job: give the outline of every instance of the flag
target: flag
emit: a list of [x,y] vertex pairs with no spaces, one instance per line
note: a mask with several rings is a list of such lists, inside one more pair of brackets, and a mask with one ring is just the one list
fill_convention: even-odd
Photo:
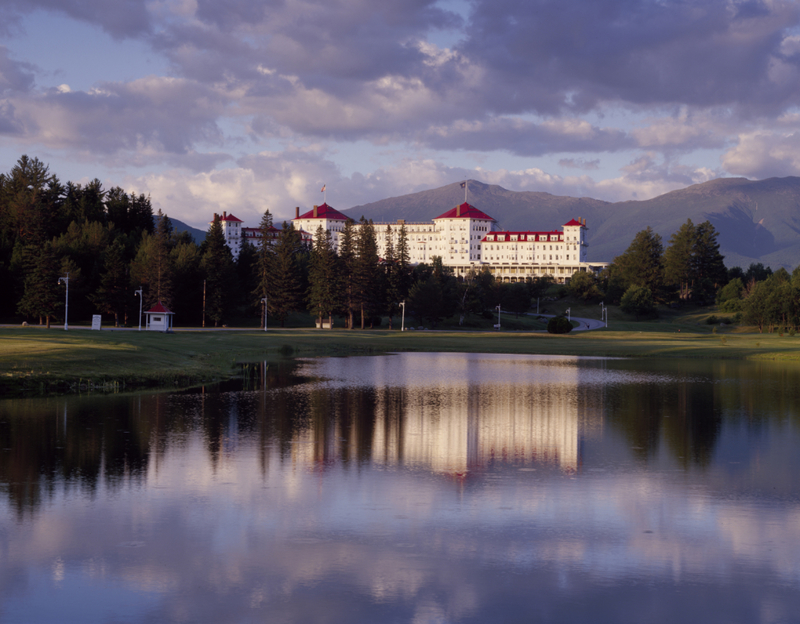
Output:
[[325,192],[326,188],[326,184],[325,186],[324,184],[320,192]]
[[460,184],[460,188],[465,188],[466,186],[466,181]]

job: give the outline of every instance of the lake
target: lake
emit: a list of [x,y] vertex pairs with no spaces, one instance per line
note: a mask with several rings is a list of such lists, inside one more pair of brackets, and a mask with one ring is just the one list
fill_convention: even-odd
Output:
[[792,363],[405,353],[380,356],[287,361],[279,365],[245,367],[245,380],[185,391],[0,401],[0,623],[258,623],[667,622],[783,623],[800,621],[800,369]]

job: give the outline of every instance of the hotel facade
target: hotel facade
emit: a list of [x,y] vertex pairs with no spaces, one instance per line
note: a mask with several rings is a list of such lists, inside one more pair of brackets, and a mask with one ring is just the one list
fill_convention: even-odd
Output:
[[[497,279],[506,282],[524,281],[528,278],[550,276],[558,283],[566,283],[576,271],[600,272],[608,263],[587,261],[586,219],[573,219],[563,225],[560,230],[542,231],[500,231],[494,218],[465,202],[428,222],[413,222],[400,219],[390,223],[373,223],[379,255],[384,257],[389,240],[397,248],[401,231],[404,227],[411,264],[430,263],[435,256],[442,257],[443,265],[451,268],[456,276],[464,276],[470,271],[488,268]],[[338,252],[345,225],[350,218],[324,202],[301,215],[298,207],[293,222],[307,243],[313,242],[319,227],[331,233],[333,243]],[[229,245],[236,256],[244,239],[258,246],[262,243],[255,228],[242,228],[240,221],[231,215],[225,215],[222,224]]]

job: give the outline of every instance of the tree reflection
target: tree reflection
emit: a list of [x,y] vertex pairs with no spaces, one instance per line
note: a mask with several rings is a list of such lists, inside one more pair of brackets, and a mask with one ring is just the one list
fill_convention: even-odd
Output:
[[[410,387],[399,385],[337,385],[310,376],[304,362],[288,361],[277,364],[251,364],[243,381],[172,393],[0,401],[0,488],[18,515],[31,514],[58,493],[76,490],[91,497],[100,485],[113,490],[145,482],[170,449],[180,449],[194,437],[201,440],[213,473],[245,443],[256,448],[263,476],[276,457],[280,463],[292,462],[309,470],[325,471],[334,466],[355,470],[365,465],[407,466],[452,476],[483,471],[502,465],[546,464],[565,472],[581,471],[587,434],[599,448],[610,440],[602,425],[606,422],[612,435],[621,434],[629,449],[620,451],[647,463],[664,454],[683,467],[696,466],[706,470],[713,462],[723,426],[744,426],[755,432],[771,421],[800,423],[800,366],[766,362],[659,362],[636,360],[583,361],[549,371],[557,383],[477,384],[456,380],[450,386]],[[598,373],[593,382],[575,373],[576,369]]]

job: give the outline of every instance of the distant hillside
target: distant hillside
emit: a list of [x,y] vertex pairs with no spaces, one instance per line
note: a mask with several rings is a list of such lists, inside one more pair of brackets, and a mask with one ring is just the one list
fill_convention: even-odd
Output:
[[183,222],[176,219],[170,218],[170,219],[176,232],[181,232],[188,231],[196,244],[200,244],[204,242],[206,235],[206,231],[195,228],[188,225]]
[[[186,231],[188,231],[196,244],[200,245],[204,242],[206,235],[206,231],[201,230],[190,226],[179,220],[169,217],[169,219],[175,231],[179,233]],[[153,217],[154,224],[158,224],[158,216]]]
[[[610,261],[626,249],[637,232],[649,226],[661,235],[666,247],[672,234],[689,218],[697,224],[709,219],[719,233],[719,241],[727,266],[747,266],[753,262],[761,262],[775,269],[783,266],[790,270],[800,264],[800,178],[788,177],[754,181],[741,178],[723,178],[692,186],[645,201],[609,202],[588,198],[563,197],[539,192],[517,192],[475,181],[469,181],[469,203],[497,219],[501,228],[507,230],[556,230],[573,217],[586,217],[588,226],[589,260]],[[393,221],[401,218],[410,221],[428,221],[464,201],[464,191],[458,182],[443,187],[354,207],[343,212],[356,219],[362,216],[378,221]]]

